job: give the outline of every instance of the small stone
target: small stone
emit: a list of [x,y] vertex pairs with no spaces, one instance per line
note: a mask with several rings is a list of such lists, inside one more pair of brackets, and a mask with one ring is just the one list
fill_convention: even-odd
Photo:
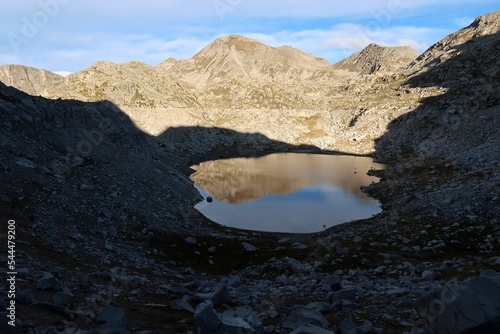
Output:
[[105,208],[104,207],[101,211],[101,212],[106,218],[111,219],[113,215],[112,213],[109,209]]
[[110,243],[108,239],[105,240],[105,244],[104,248],[107,250],[114,250],[114,246]]
[[287,264],[288,266],[294,273],[299,274],[305,274],[308,272],[304,265],[300,262],[299,261],[292,258],[289,258]]
[[248,252],[256,252],[257,248],[256,247],[252,245],[247,243],[243,243],[242,245],[243,245],[245,251]]
[[37,283],[37,288],[41,290],[55,290],[53,291],[60,289],[60,285],[58,281],[55,277],[51,276],[52,277],[47,277],[40,279]]
[[354,289],[343,289],[334,293],[331,298],[330,303],[334,304],[333,303],[340,300],[346,300],[351,302],[355,302],[356,301],[356,297],[357,291]]
[[197,239],[193,237],[187,237],[186,239],[185,237],[185,242],[189,244],[197,244]]
[[208,249],[207,251],[211,253],[215,253],[216,252],[216,248],[217,247],[213,246],[209,248]]
[[421,277],[423,280],[428,281],[434,281],[436,279],[437,275],[434,271],[430,270],[426,270],[422,272]]

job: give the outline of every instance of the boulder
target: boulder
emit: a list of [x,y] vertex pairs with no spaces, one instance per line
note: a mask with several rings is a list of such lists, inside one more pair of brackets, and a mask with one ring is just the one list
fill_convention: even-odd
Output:
[[449,285],[435,290],[417,300],[415,304],[415,308],[417,312],[423,320],[428,330],[432,333],[464,334],[469,333],[500,333],[500,284],[488,277],[480,276],[466,280],[463,284],[455,285]]
[[318,326],[324,329],[328,328],[329,324],[325,317],[319,312],[314,310],[303,307],[298,307],[293,310],[288,316],[285,321],[283,325],[285,327],[294,330],[304,325],[313,325]]
[[249,334],[256,333],[255,329],[242,319],[242,318],[221,316],[214,310],[212,301],[205,301],[197,306],[194,316],[198,324],[198,334]]
[[308,324],[309,325],[303,325],[296,329],[292,332],[289,334],[335,334],[334,332],[324,329],[320,327]]

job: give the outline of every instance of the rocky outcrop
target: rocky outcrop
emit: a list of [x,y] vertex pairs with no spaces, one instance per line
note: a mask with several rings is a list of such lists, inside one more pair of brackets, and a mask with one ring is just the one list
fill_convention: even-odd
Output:
[[497,333],[500,329],[500,276],[495,276],[496,280],[488,277],[480,276],[471,279],[461,284],[449,285],[434,291],[432,293],[421,298],[416,303],[416,309],[419,315],[423,318],[428,329],[435,333],[463,334],[470,333]]
[[347,58],[333,65],[333,69],[351,71],[360,73],[361,74],[388,74],[390,75],[399,72],[406,67],[420,55],[418,52],[406,46],[400,47],[385,47],[375,44],[370,44],[369,46]]

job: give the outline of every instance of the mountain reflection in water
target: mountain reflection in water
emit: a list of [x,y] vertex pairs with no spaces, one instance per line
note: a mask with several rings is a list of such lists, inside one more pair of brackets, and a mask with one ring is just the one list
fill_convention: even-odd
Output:
[[193,167],[196,171],[191,177],[204,197],[211,196],[215,199],[211,204],[205,200],[194,207],[212,220],[224,225],[244,229],[264,231],[302,233],[316,232],[337,224],[357,219],[367,218],[381,211],[378,202],[366,195],[360,190],[360,186],[368,185],[379,179],[366,175],[369,169],[383,169],[383,165],[374,163],[371,158],[350,156],[286,153],[280,153],[257,158],[242,158],[208,161]]

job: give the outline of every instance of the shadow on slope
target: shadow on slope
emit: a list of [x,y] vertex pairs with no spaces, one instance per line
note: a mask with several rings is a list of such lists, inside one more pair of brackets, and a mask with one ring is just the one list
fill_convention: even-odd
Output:
[[422,106],[396,119],[389,124],[387,133],[376,142],[377,155],[386,161],[397,160],[406,155],[418,154],[427,157],[440,157],[444,159],[460,160],[461,163],[468,164],[482,158],[491,162],[499,161],[498,149],[499,128],[498,108],[500,104],[500,68],[497,57],[500,51],[500,33],[477,38],[451,48],[437,57],[431,57],[427,62],[424,53],[417,61],[421,60],[425,65],[424,70],[411,75],[406,83],[412,87],[442,87],[446,92],[442,95],[421,99]]
[[431,54],[424,53],[418,60],[427,66],[411,75],[406,83],[412,87],[442,87],[445,94],[422,99],[420,107],[396,119],[389,124],[387,132],[376,141],[376,157],[382,162],[395,164],[386,174],[387,179],[372,187],[380,190],[388,208],[414,213],[418,217],[422,215],[448,220],[472,220],[476,217],[496,217],[500,214],[498,204],[494,197],[498,195],[500,152],[500,71],[497,56],[500,52],[500,33],[475,38],[442,51],[434,49]]
[[179,209],[194,205],[200,198],[188,176],[191,172],[189,164],[222,157],[255,156],[263,155],[270,151],[313,151],[317,153],[340,153],[323,151],[313,146],[296,146],[270,139],[259,133],[247,134],[220,128],[186,127],[172,128],[155,138],[139,130],[128,116],[113,103],[106,101],[90,103],[72,100],[53,100],[29,95],[0,83],[0,109],[5,130],[0,136],[0,147],[2,154],[0,169],[0,193],[3,199],[0,203],[1,220],[18,217],[29,225],[42,223],[46,226],[53,226],[55,234],[69,238],[79,233],[78,225],[85,224],[88,230],[94,229],[105,236],[110,227],[127,231],[134,231],[147,227],[167,230],[179,224]]

